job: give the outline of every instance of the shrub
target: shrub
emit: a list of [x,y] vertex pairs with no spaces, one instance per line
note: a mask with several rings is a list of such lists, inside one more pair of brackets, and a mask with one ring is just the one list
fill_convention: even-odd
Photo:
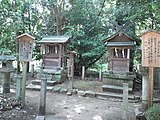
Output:
[[154,106],[150,108],[145,112],[145,116],[147,120],[160,120],[160,106],[158,105],[154,105]]

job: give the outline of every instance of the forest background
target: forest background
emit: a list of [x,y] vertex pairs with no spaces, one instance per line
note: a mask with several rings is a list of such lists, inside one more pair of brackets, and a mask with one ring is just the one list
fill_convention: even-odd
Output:
[[[121,30],[134,37],[141,36],[142,32],[148,28],[160,31],[160,0],[96,0],[0,0],[0,41],[1,51],[10,50],[12,51],[13,55],[17,56],[17,48],[16,37],[23,33],[28,33],[36,38],[36,44],[44,35],[68,35],[72,36],[73,40],[71,44],[68,49],[76,51],[78,54],[75,60],[75,70],[78,71],[85,65],[87,69],[87,67],[91,66],[98,60],[103,63],[107,59],[103,56],[106,50],[104,46],[103,40],[109,36],[120,30]],[[41,58],[39,45],[37,44],[34,49],[34,60],[37,60]],[[137,53],[136,59],[138,62],[140,58]],[[101,58],[101,60],[98,59]]]

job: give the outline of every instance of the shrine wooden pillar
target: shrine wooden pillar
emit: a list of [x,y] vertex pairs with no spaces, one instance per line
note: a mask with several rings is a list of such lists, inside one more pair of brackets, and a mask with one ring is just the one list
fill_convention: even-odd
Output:
[[63,53],[62,49],[62,45],[60,43],[59,46],[59,59],[60,63],[59,61],[59,67],[60,67],[64,66],[62,64],[62,51]]

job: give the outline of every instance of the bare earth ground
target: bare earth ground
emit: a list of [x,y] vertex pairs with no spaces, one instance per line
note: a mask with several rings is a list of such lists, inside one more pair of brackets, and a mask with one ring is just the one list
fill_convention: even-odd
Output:
[[[50,92],[47,92],[46,107],[46,120],[122,120],[122,113],[123,109],[122,102],[116,101],[116,102],[109,98],[105,100],[103,100],[96,98],[80,97],[76,95],[68,96],[66,94]],[[0,112],[0,120],[35,120],[35,118],[38,114],[39,99],[39,91],[36,91],[26,90],[26,108],[22,109],[20,109],[17,107],[11,110],[3,111]],[[134,103],[129,103],[128,120],[135,120],[134,109],[136,104]]]

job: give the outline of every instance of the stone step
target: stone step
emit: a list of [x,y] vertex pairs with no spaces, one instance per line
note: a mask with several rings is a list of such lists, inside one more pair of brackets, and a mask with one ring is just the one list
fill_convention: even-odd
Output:
[[[35,85],[41,85],[41,80],[37,80],[39,79],[35,80],[32,80],[32,84]],[[47,81],[47,86],[53,86],[58,82],[55,81]]]
[[43,116],[38,116],[34,119],[37,120],[45,120],[45,117]]
[[[102,88],[103,92],[112,92],[119,93],[123,93],[123,87],[122,86],[112,85],[103,85]],[[132,88],[128,88],[129,92],[132,92]]]
[[140,111],[140,108],[135,108],[135,110],[136,120],[146,120],[144,112]]
[[[110,97],[123,99],[123,94],[116,93],[106,92],[101,93],[103,92],[97,92],[96,94],[97,98],[98,96],[105,97]],[[138,96],[133,95],[129,95],[128,98],[129,100],[133,100],[140,99],[140,97]]]
[[[40,90],[41,86],[39,85],[28,84],[30,85],[26,86],[26,89],[33,90]],[[52,90],[54,88],[51,86],[47,86],[46,90],[47,89],[48,90]]]

